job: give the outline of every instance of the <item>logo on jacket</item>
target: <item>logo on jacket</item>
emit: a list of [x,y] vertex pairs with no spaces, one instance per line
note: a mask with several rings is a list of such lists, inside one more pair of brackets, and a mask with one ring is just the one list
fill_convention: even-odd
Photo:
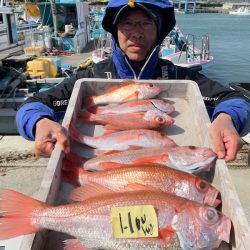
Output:
[[103,72],[106,74],[107,78],[108,79],[112,79],[112,75],[111,72]]
[[162,79],[168,79],[169,74],[168,70],[168,66],[163,66],[161,67],[162,73]]
[[56,100],[58,101],[53,101],[53,106],[56,107],[67,106],[69,101],[70,100]]

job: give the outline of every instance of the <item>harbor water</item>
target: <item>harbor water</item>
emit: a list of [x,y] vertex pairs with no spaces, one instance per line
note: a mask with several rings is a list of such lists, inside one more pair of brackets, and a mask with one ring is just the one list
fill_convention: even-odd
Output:
[[225,14],[203,14],[176,14],[176,20],[177,24],[185,35],[192,34],[198,37],[202,37],[202,35],[208,35],[210,39],[210,50],[211,54],[214,58],[213,62],[202,71],[206,76],[221,83],[226,86],[231,82],[250,82],[250,48],[249,44],[250,38],[250,16],[241,16]]

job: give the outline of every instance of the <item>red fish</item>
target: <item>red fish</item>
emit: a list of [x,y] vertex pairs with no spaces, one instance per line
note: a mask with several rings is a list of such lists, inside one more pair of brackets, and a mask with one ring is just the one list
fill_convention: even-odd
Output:
[[[37,232],[43,229],[54,230],[68,234],[76,238],[66,243],[66,249],[112,249],[117,250],[130,248],[131,249],[166,249],[176,234],[178,235],[182,249],[192,249],[216,248],[220,245],[221,241],[229,242],[231,223],[230,219],[225,216],[212,207],[204,205],[173,195],[158,191],[142,191],[126,192],[107,194],[90,198],[81,202],[57,206],[51,206],[22,194],[11,190],[5,190],[0,196],[0,208],[3,212],[0,218],[0,240],[4,240],[21,235]],[[152,205],[157,212],[158,226],[159,236],[151,238],[119,239],[113,237],[111,218],[111,208],[125,206],[137,206],[139,205]]]
[[157,110],[162,112],[168,114],[172,113],[175,110],[174,105],[165,100],[157,99],[149,99],[145,100],[139,100],[118,104],[110,104],[105,106],[99,107],[95,106],[90,108],[89,112],[96,114],[117,113],[119,114],[124,113],[130,113],[145,112],[149,110]]
[[82,185],[79,191],[77,188],[70,197],[74,200],[82,200],[92,196],[107,192],[112,193],[113,191],[118,192],[130,190],[132,191],[137,190],[154,190],[154,189],[172,193],[177,195],[203,204],[207,204],[216,207],[220,202],[217,198],[219,193],[220,192],[206,181],[194,175],[164,166],[152,164],[153,165],[133,165],[121,168],[116,168],[98,172],[90,172],[78,167],[73,167],[68,170],[70,171],[62,171],[63,179],[75,185]]
[[69,127],[70,136],[74,139],[79,142],[98,149],[97,154],[106,153],[110,151],[121,150],[135,149],[144,148],[160,147],[171,146],[176,146],[176,143],[166,135],[161,133],[157,131],[142,129],[135,130],[121,131],[115,133],[99,136],[92,137],[81,134],[71,123]]
[[155,111],[150,110],[145,113],[139,113],[117,114],[111,114],[113,113],[96,115],[91,113],[85,112],[81,112],[79,115],[80,120],[102,125],[109,125],[110,130],[119,130],[142,129],[152,129],[159,130],[165,127],[170,127],[174,123],[174,119],[166,114],[161,112]]
[[154,84],[150,83],[135,83],[134,81],[128,80],[126,81],[125,81],[121,84],[109,87],[105,92],[104,94],[97,96],[89,96],[85,98],[85,105],[87,108],[95,105],[102,104],[118,103],[131,101],[136,100],[145,99],[149,99],[154,97],[160,93],[161,91],[160,87]]
[[129,164],[147,164],[152,163],[164,165],[173,168],[181,170],[185,172],[194,173],[198,173],[205,170],[208,170],[215,165],[215,162],[218,156],[209,148],[204,147],[186,146],[177,146],[173,147],[149,148],[143,149],[131,150],[95,157],[84,162],[82,165],[86,170],[91,170],[95,171],[118,167]]

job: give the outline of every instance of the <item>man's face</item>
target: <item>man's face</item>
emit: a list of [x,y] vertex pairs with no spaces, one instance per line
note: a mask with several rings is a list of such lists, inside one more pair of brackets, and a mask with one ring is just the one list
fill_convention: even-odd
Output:
[[117,26],[118,38],[119,45],[122,50],[128,57],[131,61],[140,62],[144,60],[149,54],[155,46],[157,41],[157,29],[155,21],[148,16],[147,16],[145,12],[141,10],[131,10],[121,18]]

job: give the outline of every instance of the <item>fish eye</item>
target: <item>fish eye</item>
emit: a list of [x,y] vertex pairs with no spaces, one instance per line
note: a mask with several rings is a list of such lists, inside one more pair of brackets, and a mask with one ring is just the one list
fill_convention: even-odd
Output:
[[208,208],[206,215],[207,215],[207,219],[212,222],[213,222],[217,221],[218,217],[218,215],[217,211],[213,208]]
[[159,123],[164,123],[166,121],[162,118],[164,117],[157,116],[156,119]]
[[154,84],[150,83],[147,85],[151,88],[155,87],[154,86]]
[[207,191],[209,187],[207,183],[203,180],[199,178],[197,178],[195,182],[196,186],[198,189],[199,190],[202,192],[206,192]]

